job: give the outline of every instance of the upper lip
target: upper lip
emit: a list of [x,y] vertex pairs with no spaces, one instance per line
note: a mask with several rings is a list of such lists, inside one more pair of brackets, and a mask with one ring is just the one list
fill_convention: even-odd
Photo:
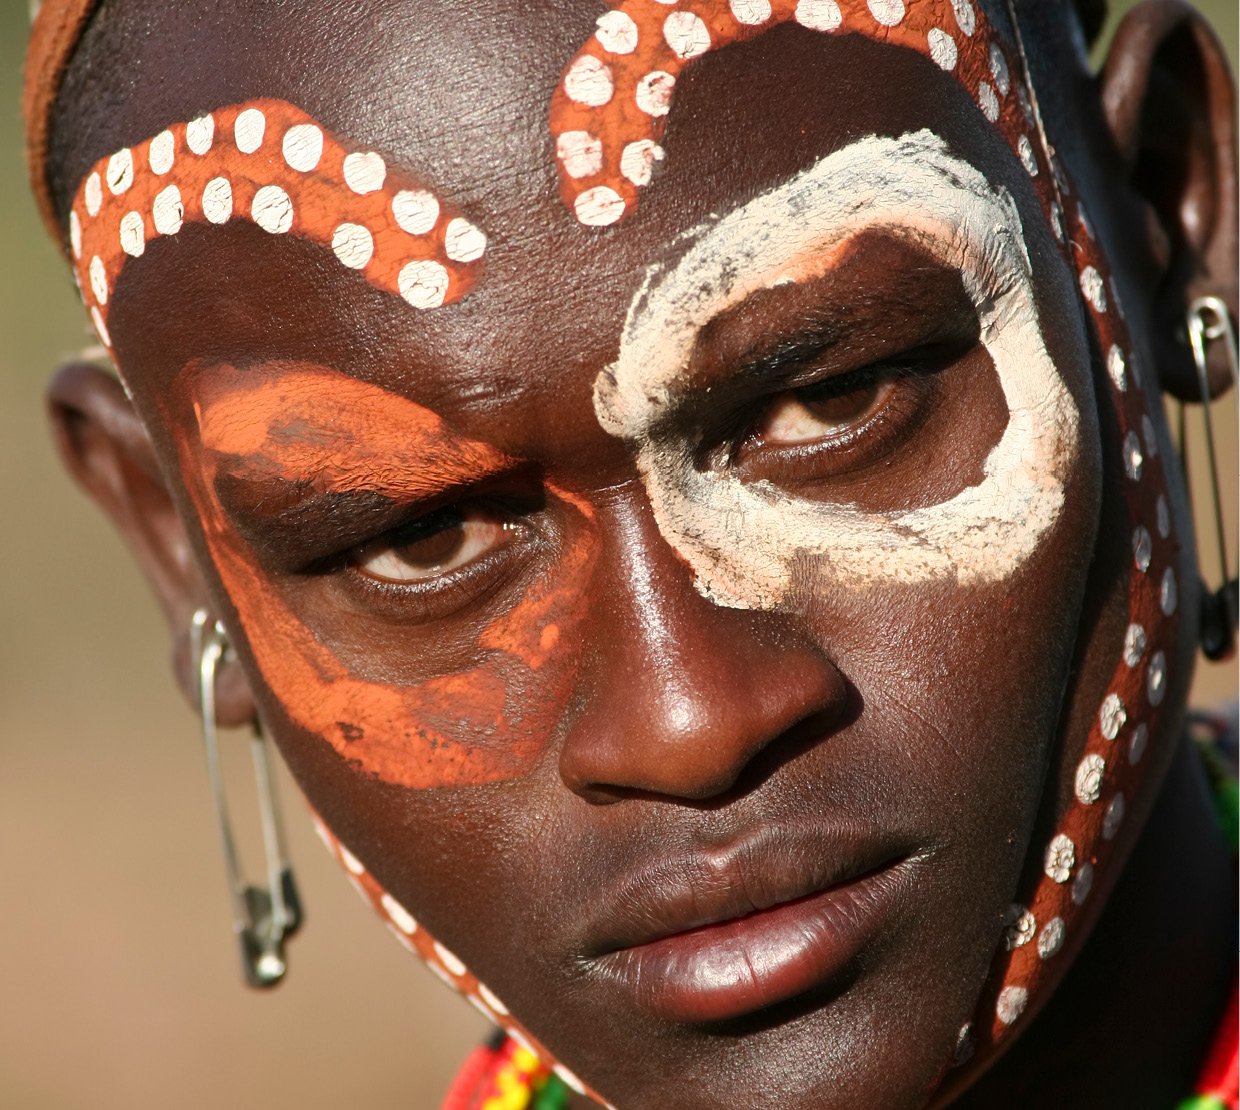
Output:
[[705,848],[662,858],[631,871],[597,896],[583,933],[582,955],[587,961],[703,927],[742,918],[861,877],[908,857],[910,850],[886,838],[840,827],[811,824],[766,826],[721,848]]

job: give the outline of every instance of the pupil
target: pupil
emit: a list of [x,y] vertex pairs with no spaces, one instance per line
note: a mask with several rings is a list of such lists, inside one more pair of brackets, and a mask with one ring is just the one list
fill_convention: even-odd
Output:
[[434,567],[446,563],[458,553],[465,541],[465,527],[458,510],[444,510],[415,522],[407,528],[393,545],[393,553],[408,565],[416,567]]

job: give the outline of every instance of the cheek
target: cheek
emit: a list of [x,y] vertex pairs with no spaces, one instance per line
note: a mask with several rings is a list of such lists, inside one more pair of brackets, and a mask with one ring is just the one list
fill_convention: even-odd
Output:
[[473,666],[404,686],[360,678],[293,611],[227,522],[210,480],[182,450],[182,469],[214,564],[237,613],[259,672],[293,724],[326,740],[339,755],[365,773],[393,786],[421,789],[476,784],[514,778],[526,773],[546,744],[570,698],[576,672],[576,627],[582,615],[595,544],[587,519],[552,568],[534,582],[516,605],[481,630]]

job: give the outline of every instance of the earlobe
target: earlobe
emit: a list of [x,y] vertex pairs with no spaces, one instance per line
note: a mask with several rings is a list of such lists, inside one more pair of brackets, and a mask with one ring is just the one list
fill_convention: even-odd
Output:
[[[178,683],[191,705],[197,706],[197,681],[190,649],[190,625],[194,611],[206,604],[207,592],[187,534],[159,468],[155,453],[145,428],[116,377],[90,363],[71,363],[59,369],[48,388],[47,401],[55,444],[69,473],[111,520],[137,560],[164,613],[172,638],[172,659]],[[239,666],[232,664],[220,671],[217,693],[217,714],[222,725],[239,725],[254,717],[253,699]]]
[[[1181,0],[1147,0],[1129,12],[1118,27],[1102,73],[1102,100],[1106,121],[1131,186],[1150,208],[1152,256],[1161,273],[1154,300],[1151,338],[1164,389],[1183,400],[1200,400],[1200,392],[1186,336],[1186,311],[1191,302],[1202,296],[1217,296],[1227,304],[1234,320],[1237,314],[1237,157],[1235,92],[1225,51],[1199,13]],[[1209,366],[1212,395],[1218,395],[1231,384],[1222,358]]]

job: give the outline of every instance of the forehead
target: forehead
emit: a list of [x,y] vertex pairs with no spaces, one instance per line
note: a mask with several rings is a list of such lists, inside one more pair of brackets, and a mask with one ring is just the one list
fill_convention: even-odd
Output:
[[747,201],[861,135],[898,135],[928,127],[998,184],[1020,176],[1014,159],[958,82],[920,54],[857,35],[823,35],[789,23],[699,59],[681,75],[663,143],[670,156],[633,218],[613,229],[582,228],[559,197],[549,105],[567,63],[595,31],[597,5],[379,3],[313,6],[272,3],[202,5],[176,15],[117,0],[93,31],[114,49],[110,63],[126,83],[122,109],[108,95],[86,102],[91,148],[82,152],[82,172],[98,157],[211,108],[272,96],[297,104],[347,144],[380,151],[389,163],[413,174],[486,230],[489,240],[484,276],[464,302],[417,313],[341,268],[329,253],[288,237],[272,238],[241,220],[225,228],[187,227],[175,239],[154,242],[140,263],[127,267],[115,292],[112,329],[125,367],[165,381],[183,363],[202,358],[322,357],[346,372],[397,389],[445,411],[495,399],[589,393],[580,371],[594,371],[614,355],[619,327],[647,266],[665,257],[684,232]]

